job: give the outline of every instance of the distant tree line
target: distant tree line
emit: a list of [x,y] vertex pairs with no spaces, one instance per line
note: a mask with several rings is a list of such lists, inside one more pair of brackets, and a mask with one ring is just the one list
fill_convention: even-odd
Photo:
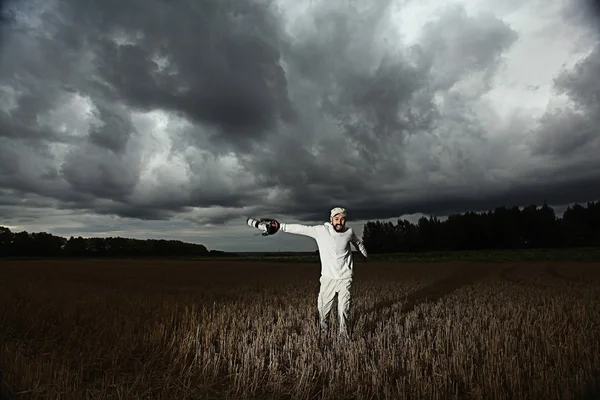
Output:
[[118,237],[96,238],[70,237],[69,239],[44,232],[38,233],[30,233],[26,231],[12,232],[9,228],[0,226],[0,257],[184,257],[203,256],[209,253],[206,247],[200,244],[195,244],[174,240],[151,239],[143,240]]
[[[568,207],[562,217],[558,217],[552,207],[545,204],[540,207],[532,205],[520,209],[517,205],[510,208],[502,207],[482,213],[470,212],[450,215],[444,222],[434,216],[420,218],[415,224],[403,219],[398,219],[396,224],[391,222],[369,221],[364,225],[363,240],[370,254],[384,253],[465,250],[582,247],[600,247],[600,201],[585,205],[575,204]],[[0,226],[0,257],[189,257],[206,256],[223,257],[229,254],[213,250],[209,252],[205,246],[175,240],[153,239],[144,240],[118,237],[98,238],[71,237],[67,239],[44,232],[30,233],[26,231],[12,232],[9,228]]]
[[600,202],[588,202],[586,206],[575,204],[568,207],[561,218],[556,215],[554,209],[546,204],[541,206],[531,205],[521,209],[516,206],[511,208],[501,207],[482,213],[469,212],[461,214],[450,215],[446,220],[442,221],[435,217],[421,217],[416,224],[399,218],[396,224],[390,222],[370,221],[364,226],[363,239],[368,251],[373,254],[381,253],[497,249],[555,248],[568,247],[593,247],[600,246]]

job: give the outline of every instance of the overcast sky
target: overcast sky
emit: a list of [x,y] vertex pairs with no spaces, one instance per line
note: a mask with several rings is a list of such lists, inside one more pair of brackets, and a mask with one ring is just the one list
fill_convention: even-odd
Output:
[[333,205],[347,206],[351,225],[360,233],[365,220],[407,218],[493,208],[500,205],[565,204],[600,199],[600,20],[593,1],[528,0],[387,0],[236,0],[184,0],[173,2],[154,0],[2,0],[0,27],[0,224],[15,230],[44,231],[68,237],[72,235],[178,239],[205,244],[210,250],[315,250],[314,241],[284,233],[266,239],[245,224],[246,217],[274,217],[286,222],[323,223]]

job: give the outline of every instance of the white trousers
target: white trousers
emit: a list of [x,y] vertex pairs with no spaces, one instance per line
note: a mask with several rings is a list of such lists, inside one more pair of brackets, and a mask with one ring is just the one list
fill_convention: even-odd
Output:
[[332,308],[334,299],[336,294],[338,295],[338,307],[339,329],[339,333],[346,336],[348,335],[348,328],[350,317],[351,297],[350,288],[351,290],[352,279],[331,279],[321,275],[320,282],[320,288],[318,298],[318,307],[320,323],[320,327],[325,332],[328,328],[328,318]]

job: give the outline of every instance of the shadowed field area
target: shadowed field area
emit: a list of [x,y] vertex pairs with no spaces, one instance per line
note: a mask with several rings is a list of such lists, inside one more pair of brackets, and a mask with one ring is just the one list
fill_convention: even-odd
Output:
[[336,337],[318,338],[316,309],[319,269],[318,263],[230,261],[134,261],[71,260],[65,261],[5,261],[0,264],[0,320],[1,364],[5,390],[15,399],[98,399],[337,398],[375,398],[492,399],[499,398],[591,399],[600,396],[600,263],[440,263],[358,262],[355,276],[353,337],[350,342],[340,342]]

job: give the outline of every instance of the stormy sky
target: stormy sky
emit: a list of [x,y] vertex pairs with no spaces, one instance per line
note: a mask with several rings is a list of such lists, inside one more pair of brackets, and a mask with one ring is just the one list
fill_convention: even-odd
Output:
[[550,204],[555,206],[600,199],[600,8],[595,1],[525,0],[374,0],[183,0],[175,2],[160,0],[0,0],[0,224],[15,230],[45,231],[64,236],[115,236],[177,239],[204,244],[210,249],[247,251],[316,249],[312,240],[286,234],[265,238],[244,224],[247,217],[274,217],[286,222],[323,223],[333,205],[347,206],[351,225],[360,233],[365,220],[406,218],[490,209],[502,205]]

